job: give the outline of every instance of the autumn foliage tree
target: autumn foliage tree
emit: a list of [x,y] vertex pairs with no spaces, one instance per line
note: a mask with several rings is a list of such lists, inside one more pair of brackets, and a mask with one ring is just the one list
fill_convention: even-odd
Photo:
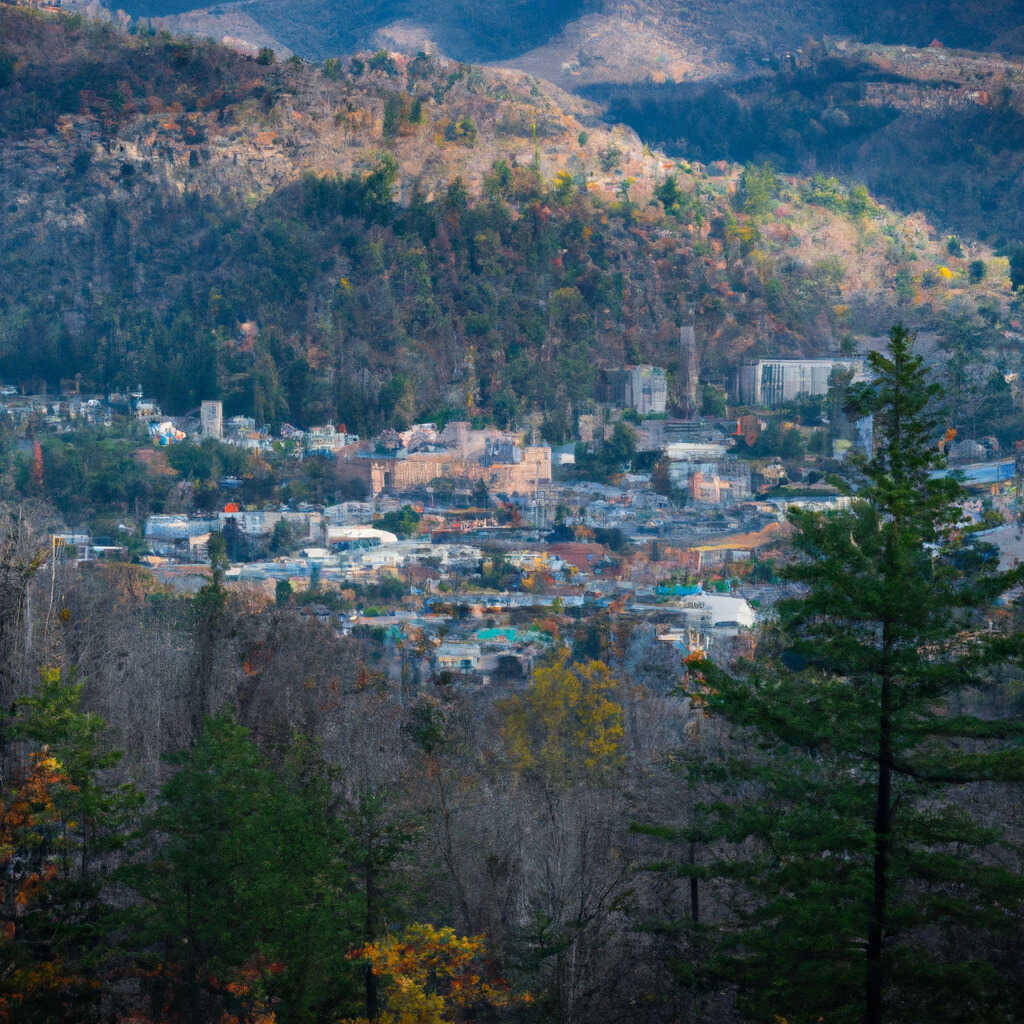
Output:
[[[506,980],[496,976],[487,958],[484,936],[459,937],[451,927],[437,928],[430,924],[412,924],[401,933],[351,951],[350,958],[368,960],[374,974],[387,980],[380,1011],[376,1021],[381,1024],[469,1024],[479,1012],[490,1017],[495,1010],[529,1000],[527,996],[514,996]],[[367,1024],[365,1017],[345,1024]]]
[[621,743],[624,733],[624,711],[616,696],[618,685],[607,665],[599,661],[572,663],[567,649],[561,649],[550,664],[535,669],[533,683],[523,695],[501,702],[503,740],[514,770],[522,774],[535,774],[556,787],[589,778],[596,779],[614,772],[622,763]]
[[57,877],[59,858],[57,838],[63,826],[56,800],[59,790],[68,784],[58,761],[45,750],[32,755],[30,768],[25,775],[0,793],[0,1020],[5,1024],[35,1020],[74,1019],[72,1009],[86,986],[83,977],[68,973],[61,957],[47,944],[48,890]]
[[530,880],[525,919],[519,922],[512,940],[520,967],[528,977],[541,1018],[562,1024],[582,1024],[597,1011],[590,993],[612,954],[615,908],[624,893],[630,868],[622,824],[621,783],[626,773],[625,716],[620,685],[608,665],[600,661],[572,662],[568,649],[562,648],[546,664],[536,667],[533,682],[521,695],[499,702],[505,763],[516,783],[517,803],[531,811],[522,821],[531,836],[519,869]]
[[105,864],[120,845],[141,797],[131,784],[109,785],[105,776],[122,756],[105,743],[106,724],[97,715],[81,710],[81,685],[65,680],[57,669],[44,670],[35,693],[18,702],[9,729],[10,736],[33,748],[20,779],[0,794],[0,894],[3,904],[2,939],[7,969],[0,967],[0,1021],[87,1021],[97,1019],[102,986],[112,968],[107,956],[112,923],[103,898]]

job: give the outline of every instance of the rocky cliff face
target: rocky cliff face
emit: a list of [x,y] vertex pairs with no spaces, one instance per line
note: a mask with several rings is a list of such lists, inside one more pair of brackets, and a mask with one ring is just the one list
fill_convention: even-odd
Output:
[[[908,212],[922,208],[960,232],[1011,240],[1024,234],[1024,213],[1008,195],[1021,171],[1024,150],[1019,84],[1024,78],[1024,34],[1015,0],[976,0],[970,3],[809,2],[770,3],[765,0],[704,0],[683,4],[652,0],[516,0],[469,5],[450,0],[425,7],[388,0],[370,0],[338,10],[331,0],[247,0],[183,12],[157,21],[170,30],[277,49],[281,58],[293,52],[320,58],[368,45],[411,55],[425,51],[500,63],[587,96],[604,107],[609,122],[629,122],[647,142],[689,159],[769,159],[788,170],[806,173],[824,167],[865,183]],[[741,125],[711,122],[700,106],[714,106],[715,89],[736,97]],[[845,79],[821,82],[808,75],[825,57],[852,69]],[[653,119],[637,107],[666,105],[664,90],[679,87],[678,112]],[[780,115],[771,106],[791,107]]]
[[[40,173],[61,177],[76,160],[93,184],[128,188],[146,176],[182,193],[228,194],[259,200],[305,173],[343,175],[367,169],[382,149],[394,154],[398,167],[397,198],[406,202],[416,189],[428,200],[457,177],[475,195],[496,159],[536,167],[549,180],[562,171],[588,177],[593,188],[612,195],[623,173],[653,180],[659,162],[629,130],[601,124],[599,107],[520,71],[482,69],[444,59],[364,55],[329,64],[326,71],[293,62],[266,66],[224,48],[166,38],[129,36],[99,25],[20,24],[28,15],[2,7],[11,62],[10,80],[0,98],[0,118],[12,182],[36,190]],[[614,174],[601,171],[600,153],[612,146],[618,151]]]

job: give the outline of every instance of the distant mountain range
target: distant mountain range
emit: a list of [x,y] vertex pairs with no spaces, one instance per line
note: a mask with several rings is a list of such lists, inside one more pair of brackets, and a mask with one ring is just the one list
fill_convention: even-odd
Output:
[[370,47],[414,55],[421,51],[521,70],[588,97],[600,106],[608,123],[627,122],[645,142],[687,159],[767,160],[790,173],[835,173],[849,183],[861,182],[904,211],[923,210],[952,230],[1007,245],[1024,239],[1024,209],[1016,198],[1024,182],[1024,10],[1021,0],[922,2],[764,0],[442,0],[428,4],[403,0],[241,0],[185,10],[190,0],[138,0],[130,13],[149,16],[171,31],[272,47],[283,57],[293,53],[318,60]]
[[[124,6],[134,16],[163,17],[189,15],[178,24],[205,27],[214,35],[224,26],[246,23],[303,57],[320,59],[389,41],[399,49],[430,44],[453,58],[476,61],[511,60],[551,78],[574,73],[586,80],[636,80],[651,75],[672,78],[694,78],[753,66],[801,46],[808,37],[836,36],[871,42],[924,46],[936,38],[948,47],[1017,52],[1024,50],[1024,9],[1018,0],[975,0],[971,2],[848,0],[823,4],[814,0],[695,0],[689,4],[674,0],[431,0],[240,0],[198,7],[189,0],[134,0]],[[648,55],[635,53],[647,43]]]

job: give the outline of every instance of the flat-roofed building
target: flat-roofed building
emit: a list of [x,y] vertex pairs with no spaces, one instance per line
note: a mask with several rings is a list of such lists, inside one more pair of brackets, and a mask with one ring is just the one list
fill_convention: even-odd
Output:
[[741,404],[774,408],[795,400],[801,396],[819,396],[827,394],[833,372],[837,370],[852,371],[854,381],[865,380],[863,360],[837,357],[817,359],[765,359],[744,363],[739,369],[736,379],[736,397]]
[[637,365],[615,370],[605,371],[605,384],[609,400],[618,407],[635,409],[640,415],[662,414],[666,411],[667,401],[667,377],[663,368],[646,365]]
[[220,400],[207,400],[201,402],[200,413],[201,431],[203,438],[213,438],[217,440],[223,440],[223,406]]

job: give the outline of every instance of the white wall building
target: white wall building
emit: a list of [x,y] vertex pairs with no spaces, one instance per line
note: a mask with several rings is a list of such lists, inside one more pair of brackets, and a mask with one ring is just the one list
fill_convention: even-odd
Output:
[[752,628],[757,620],[753,609],[745,598],[722,594],[699,593],[682,598],[679,605],[686,617],[688,626],[700,629],[734,625],[743,628]]
[[865,380],[863,361],[859,359],[837,358],[820,359],[765,359],[743,364],[738,371],[736,385],[736,397],[741,404],[773,408],[791,402],[803,395],[818,396],[827,394],[833,370],[853,370],[855,382]]
[[204,438],[212,438],[218,440],[223,440],[223,409],[222,402],[217,400],[201,401],[200,413],[201,433]]

